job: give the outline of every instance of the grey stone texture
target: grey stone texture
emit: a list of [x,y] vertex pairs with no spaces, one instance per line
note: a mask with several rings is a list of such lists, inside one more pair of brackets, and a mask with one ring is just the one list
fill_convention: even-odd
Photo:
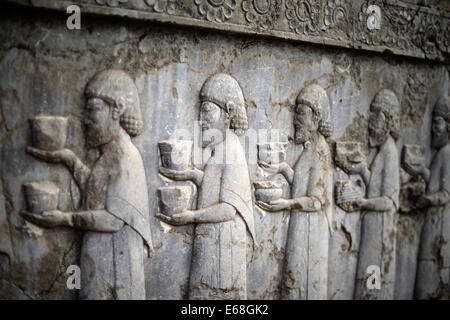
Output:
[[[38,9],[55,6],[53,1],[33,1],[34,8],[8,6],[0,16],[0,298],[17,299],[138,298],[144,299],[233,298],[261,299],[448,298],[448,244],[439,240],[448,238],[448,188],[435,171],[450,169],[445,146],[432,145],[433,109],[440,98],[449,94],[448,65],[438,61],[448,59],[448,42],[433,42],[434,37],[416,39],[421,45],[408,49],[398,37],[392,49],[385,37],[373,34],[364,40],[384,43],[362,45],[353,38],[348,43],[342,30],[309,37],[290,28],[290,21],[280,22],[292,36],[268,29],[277,20],[271,18],[249,21],[245,13],[255,9],[248,0],[235,7],[243,20],[232,14],[227,23],[208,21],[208,13],[199,12],[196,1],[189,5],[197,22],[172,14],[178,7],[171,1],[103,1],[106,5],[137,6],[153,16],[143,17],[136,13],[133,19],[105,15],[104,11],[82,14],[82,30],[66,29],[67,13]],[[49,181],[59,189],[57,212],[80,212],[101,207],[107,201],[91,189],[87,197],[80,181],[87,167],[92,171],[91,188],[104,179],[102,167],[129,173],[124,180],[107,187],[116,195],[131,200],[145,216],[146,235],[117,212],[134,212],[120,201],[113,201],[104,209],[114,211],[120,227],[106,218],[110,233],[81,230],[65,226],[50,228],[28,221],[21,212],[29,209],[24,183]],[[89,147],[94,138],[84,129],[88,83],[103,70],[124,70],[136,86],[143,125],[141,134],[131,134],[121,130],[117,140],[121,154]],[[232,129],[227,137],[233,157],[241,159],[241,167],[214,164],[215,159],[199,141],[203,102],[222,103],[201,91],[206,80],[216,73],[232,76],[241,90],[249,130],[238,134],[237,123],[225,118],[222,129]],[[48,154],[28,147],[45,148],[45,140],[39,145],[29,119],[42,115],[67,117],[67,135],[64,146],[79,158],[74,162],[74,177],[64,164],[48,162]],[[387,88],[398,98],[398,136],[385,139],[379,146],[369,144],[374,120],[370,117],[375,96]],[[323,104],[296,99],[306,88],[321,88],[329,105],[320,113],[323,131],[315,128],[315,137],[303,140],[296,130],[297,104],[306,104],[309,111]],[[350,198],[356,207],[336,205],[336,185],[343,182],[362,189],[352,195],[365,194],[364,200],[385,196],[393,201],[388,211],[360,206],[362,197]],[[160,216],[200,211],[213,205],[220,206],[217,211],[234,218],[216,223],[192,220],[181,224]],[[161,153],[161,140],[192,140],[192,159],[177,161]],[[354,288],[366,289],[364,281],[367,264],[381,265],[383,292],[364,294]],[[423,155],[421,170],[402,166],[404,145],[420,145]],[[123,269],[135,268],[128,278],[115,279],[108,268],[115,252],[126,251],[128,263],[118,266]],[[81,292],[66,288],[67,267],[79,264],[84,278]],[[92,266],[101,268],[107,280],[124,283],[107,289],[83,272]],[[407,210],[411,185],[424,188],[423,207]],[[220,191],[231,186],[249,205],[248,212],[243,212]],[[347,167],[363,162],[376,175],[367,180]],[[87,256],[104,253],[113,237],[124,250],[118,247],[104,255],[105,261],[92,263]],[[449,17],[445,2],[432,6],[419,11],[436,13],[441,8],[443,21]],[[298,198],[295,206],[281,206],[275,211],[257,201],[267,202],[269,206]],[[229,26],[240,21],[252,24],[251,31]],[[435,214],[441,217],[442,235],[437,225],[429,222]],[[332,44],[342,38],[343,46],[318,46],[306,42]],[[359,142],[356,154],[341,142]],[[221,247],[223,256],[204,264]],[[286,17],[287,1],[280,1],[284,11],[274,18]],[[372,236],[379,240],[375,249],[367,246]],[[308,179],[317,182],[316,188],[305,190]],[[127,291],[130,281],[141,283],[135,290]],[[185,201],[180,208],[171,207],[181,196]],[[218,176],[224,172],[229,180],[219,183]],[[229,260],[230,244],[237,250]],[[189,173],[175,177],[173,170]],[[224,19],[228,13],[213,12]],[[311,258],[309,265],[302,260],[304,256]],[[226,265],[216,268],[221,258]],[[385,49],[400,55],[381,53]],[[224,111],[234,110],[224,103]],[[311,127],[319,125],[313,117]],[[388,29],[398,35],[399,29]],[[377,250],[384,243],[389,246]]]

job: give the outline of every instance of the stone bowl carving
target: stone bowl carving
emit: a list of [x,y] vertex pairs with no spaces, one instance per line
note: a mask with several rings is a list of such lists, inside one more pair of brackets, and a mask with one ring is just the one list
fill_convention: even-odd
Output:
[[255,187],[255,197],[257,201],[261,201],[267,203],[271,201],[277,200],[281,198],[283,193],[282,186],[282,182],[278,181],[259,181],[253,183]]
[[33,213],[42,213],[43,211],[47,211],[56,210],[58,205],[59,197],[59,189],[53,182],[49,181],[36,181],[24,183],[24,188],[27,206],[28,210]]
[[363,152],[363,144],[359,142],[351,141],[341,141],[337,143],[336,141],[334,158],[336,165],[342,169],[346,172],[348,172],[350,167],[355,164],[365,161],[365,156]]
[[164,187],[158,188],[160,203],[160,210],[164,215],[171,216],[175,214],[185,212],[183,211],[189,210],[190,206],[192,190],[189,186],[170,186],[168,187]]
[[409,173],[413,172],[414,171],[409,168],[411,168],[422,165],[425,163],[424,149],[425,148],[419,145],[415,145],[405,144],[403,148],[402,157],[402,167]]
[[363,182],[359,179],[355,180],[341,180],[336,182],[335,191],[335,197],[336,203],[339,207],[345,211],[350,212],[355,211],[352,204],[355,200],[362,199],[364,196],[365,191],[364,189]]
[[53,151],[63,149],[66,143],[67,137],[67,128],[68,118],[59,116],[37,116],[30,119],[31,130],[32,136],[33,146],[39,149],[50,151]]
[[158,143],[159,146],[162,164],[165,168],[181,171],[187,170],[190,164],[191,156],[191,152],[193,141],[191,140],[165,140]]
[[286,160],[286,147],[287,143],[281,142],[268,142],[264,143],[257,143],[258,153],[258,159],[269,164],[276,164],[282,162]]

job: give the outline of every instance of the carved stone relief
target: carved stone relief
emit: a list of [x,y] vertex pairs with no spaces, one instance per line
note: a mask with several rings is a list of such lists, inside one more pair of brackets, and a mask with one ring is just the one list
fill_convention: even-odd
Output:
[[[65,298],[102,299],[417,299],[448,298],[450,258],[449,179],[449,131],[448,76],[445,65],[353,50],[333,51],[314,46],[255,38],[254,34],[295,39],[338,40],[351,38],[352,44],[405,50],[428,49],[426,59],[443,58],[447,49],[445,19],[429,9],[377,1],[242,0],[142,1],[138,11],[134,1],[89,1],[90,6],[123,13],[146,14],[143,20],[163,17],[173,24],[190,24],[232,32],[222,33],[129,21],[126,27],[112,19],[98,25],[96,19],[86,13],[86,27],[68,42],[44,38],[48,25],[64,34],[52,16],[28,26],[14,15],[6,21],[31,36],[9,39],[7,23],[0,21],[0,36],[9,45],[0,47],[0,297],[56,298],[62,292]],[[83,279],[79,295],[65,289],[65,271],[70,264],[80,264]],[[380,290],[367,285],[373,267],[380,268]],[[395,81],[382,79],[384,70],[396,69]],[[233,36],[240,31],[248,35]]]
[[[369,121],[369,143],[371,147],[378,148],[378,152],[369,168],[365,162],[350,165],[346,170],[351,173],[360,174],[367,186],[366,198],[360,198],[353,201],[346,201],[346,206],[351,209],[363,211],[362,224],[362,230],[355,290],[355,299],[393,299],[395,282],[396,236],[397,213],[399,206],[399,193],[400,189],[398,156],[395,141],[398,137],[399,102],[395,94],[391,90],[384,89],[377,93],[371,105]],[[378,265],[382,271],[381,290],[371,290],[367,286],[368,268],[373,265]]]
[[[165,20],[161,14],[170,16],[172,22],[186,25],[185,17],[189,18],[189,24],[235,32],[243,32],[257,35],[266,34],[280,38],[354,48],[363,48],[379,52],[387,50],[395,54],[427,59],[444,61],[448,60],[450,45],[450,27],[448,9],[438,9],[397,1],[365,0],[352,1],[346,0],[241,0],[194,0],[190,1],[154,0],[129,1],[125,0],[89,0],[87,4],[85,0],[73,1],[83,7],[83,12],[93,11],[102,13],[91,5],[108,7],[104,14],[123,15],[145,20]],[[42,6],[66,11],[56,0],[29,4],[33,6]],[[17,2],[23,5],[23,1],[15,0],[7,0],[11,2]],[[205,21],[214,23],[219,25],[205,25]],[[148,15],[152,12],[159,16]]]
[[65,149],[67,126],[67,118],[52,116],[40,116],[32,119],[33,147],[28,147],[27,151],[35,157],[47,162],[64,164],[71,172],[83,194],[84,211],[78,212],[62,212],[57,209],[59,189],[52,181],[32,182],[24,184],[28,210],[20,212],[24,218],[37,225],[48,228],[63,227],[72,227],[85,231],[80,261],[82,272],[80,299],[145,299],[144,246],[147,246],[147,252],[153,250],[148,215],[148,197],[144,170],[141,155],[129,138],[140,135],[143,127],[137,90],[133,81],[124,71],[108,70],[99,73],[89,82],[85,92],[87,100],[86,109],[87,142],[91,147],[101,149],[101,154],[93,168],[89,168],[69,149]]
[[[261,160],[260,165],[269,170],[282,173],[292,187],[292,199],[278,199],[274,198],[262,199],[257,202],[262,209],[272,212],[284,210],[291,210],[281,289],[281,298],[286,299],[327,299],[328,277],[328,246],[331,216],[332,179],[331,154],[326,139],[330,134],[328,119],[330,112],[330,104],[325,90],[317,85],[311,85],[304,88],[297,97],[294,122],[295,132],[295,143],[303,145],[303,149],[293,169],[285,161],[278,164],[269,164]],[[272,188],[270,196],[282,196]],[[260,193],[260,188],[255,191]]]
[[[211,149],[212,153],[203,169],[181,167],[173,168],[173,163],[182,161],[164,161],[159,173],[173,180],[192,180],[198,188],[197,210],[189,210],[186,206],[178,210],[181,201],[188,199],[187,191],[170,189],[161,190],[161,203],[167,205],[166,197],[174,198],[172,212],[158,215],[164,222],[175,225],[196,224],[190,274],[188,299],[247,299],[247,271],[246,267],[247,247],[247,230],[255,241],[253,209],[249,174],[244,152],[237,137],[247,132],[248,126],[245,102],[242,90],[236,80],[228,74],[216,74],[206,80],[200,92],[200,117],[202,129],[202,147]],[[174,196],[163,196],[166,191],[177,192]],[[178,141],[172,144],[172,154],[175,146],[183,143]],[[180,153],[190,155],[190,152]]]
[[275,23],[276,23],[281,11],[282,1],[280,0],[242,0],[242,8],[245,14],[245,18],[250,25],[254,25],[263,29],[271,29]]
[[450,299],[449,286],[450,248],[449,244],[450,228],[449,199],[450,201],[449,176],[450,146],[449,142],[450,122],[450,108],[448,97],[444,96],[437,103],[433,110],[432,127],[432,145],[437,151],[433,158],[429,169],[422,164],[407,167],[413,174],[420,175],[427,181],[427,187],[426,194],[419,197],[416,204],[420,208],[427,208],[420,244],[416,285],[415,297],[419,299]]
[[217,23],[222,23],[231,18],[237,6],[237,0],[194,0],[196,5],[197,5],[199,14],[203,17],[210,21],[219,22]]

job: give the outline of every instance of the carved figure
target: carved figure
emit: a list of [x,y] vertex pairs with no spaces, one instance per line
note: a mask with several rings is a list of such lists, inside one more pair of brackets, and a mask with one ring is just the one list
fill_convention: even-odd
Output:
[[144,260],[145,245],[151,249],[152,244],[149,221],[148,196],[145,171],[141,155],[130,138],[140,134],[143,127],[141,116],[138,92],[133,80],[125,72],[117,70],[107,70],[98,73],[89,83],[85,91],[87,100],[86,107],[86,139],[88,146],[100,149],[100,156],[90,170],[70,149],[51,151],[28,147],[28,151],[31,155],[48,162],[65,164],[69,169],[83,193],[84,210],[79,212],[62,212],[58,210],[44,211],[40,213],[21,211],[24,218],[38,225],[51,228],[64,226],[85,230],[80,260],[81,268],[81,282],[80,299],[146,299],[145,289]]
[[273,165],[260,161],[260,166],[270,172],[283,174],[292,187],[292,199],[283,199],[273,200],[268,203],[260,201],[256,202],[262,209],[272,212],[287,210],[291,210],[286,248],[285,262],[283,271],[281,299],[327,299],[328,277],[328,247],[331,216],[332,190],[332,177],[333,171],[330,149],[326,140],[331,134],[331,125],[328,121],[330,110],[329,100],[324,89],[317,85],[311,85],[304,88],[297,97],[294,122],[295,132],[295,143],[305,145],[293,170],[286,161],[278,165]]
[[[395,270],[396,230],[397,212],[399,208],[400,179],[399,174],[399,159],[395,141],[399,136],[399,103],[395,94],[389,90],[383,88],[375,97],[371,105],[369,121],[369,147],[377,148],[378,151],[369,169],[365,161],[347,168],[350,173],[360,174],[367,186],[366,198],[357,199],[352,203],[354,210],[362,210],[361,237],[356,282],[355,299],[394,299]],[[376,290],[367,285],[367,279],[372,274],[367,272],[369,266],[377,266],[381,271],[381,290]]]
[[450,207],[449,203],[450,197],[450,142],[449,138],[450,126],[450,108],[447,96],[443,96],[434,107],[432,118],[432,146],[436,151],[429,170],[424,165],[414,166],[408,166],[409,172],[422,176],[427,183],[426,194],[420,197],[416,202],[418,207],[426,210],[419,251],[418,268],[416,278],[415,295],[416,299],[450,299],[450,293]]
[[254,222],[250,180],[245,154],[238,137],[246,132],[248,125],[244,97],[241,88],[234,78],[226,74],[216,74],[206,80],[200,92],[201,107],[200,114],[202,129],[202,146],[212,151],[203,171],[196,168],[181,171],[160,167],[160,173],[174,180],[192,180],[199,188],[198,194],[197,210],[189,210],[169,216],[161,214],[159,216],[162,220],[170,224],[177,225],[196,223],[189,287],[189,299],[246,299],[247,295],[246,265],[247,229],[255,242]]

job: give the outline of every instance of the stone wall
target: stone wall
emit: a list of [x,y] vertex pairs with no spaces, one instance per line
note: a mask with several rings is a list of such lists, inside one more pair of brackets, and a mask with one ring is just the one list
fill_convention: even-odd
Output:
[[[294,142],[294,107],[296,98],[302,88],[311,84],[321,85],[328,95],[334,132],[327,142],[332,146],[334,141],[361,141],[370,160],[377,153],[368,147],[368,122],[370,105],[376,93],[383,89],[391,89],[400,102],[400,137],[395,144],[400,155],[405,144],[424,145],[425,163],[430,164],[433,154],[430,146],[432,109],[440,97],[449,93],[447,65],[439,62],[340,47],[325,46],[245,34],[172,25],[156,21],[145,21],[82,13],[82,30],[67,30],[66,25],[67,13],[49,10],[5,5],[0,22],[0,132],[1,150],[0,173],[0,271],[0,297],[16,299],[75,299],[78,291],[66,289],[67,266],[79,263],[83,232],[67,228],[46,229],[26,221],[19,213],[26,208],[23,184],[28,181],[47,180],[54,182],[60,189],[58,209],[62,211],[80,210],[82,196],[70,174],[63,165],[38,161],[25,151],[32,143],[29,119],[40,114],[66,116],[69,120],[66,148],[71,149],[88,164],[94,164],[97,152],[86,147],[82,122],[86,100],[84,93],[87,82],[98,72],[105,69],[123,69],[134,79],[138,90],[144,125],[143,133],[133,140],[143,159],[148,187],[150,223],[154,252],[145,263],[147,299],[184,299],[188,297],[189,279],[194,233],[193,225],[172,226],[155,217],[159,210],[158,188],[170,185],[186,185],[196,190],[192,182],[172,182],[157,172],[161,166],[158,142],[171,138],[195,139],[194,123],[199,119],[199,92],[206,79],[212,74],[225,73],[232,75],[241,86],[246,102],[250,129],[248,134],[239,138],[246,152],[251,183],[266,178],[270,175],[256,164],[257,143],[267,141],[266,135],[279,134],[280,140],[287,142],[286,160],[293,168],[302,148]],[[251,237],[247,233],[247,299],[279,299],[290,215],[288,210],[278,213],[270,213],[253,204],[253,210],[257,243],[253,250]],[[346,212],[333,203],[329,247],[327,295],[329,299],[353,299],[361,230],[360,211]],[[399,214],[397,233],[397,267],[396,298],[413,298],[416,265],[423,212]],[[270,177],[283,183],[283,196],[290,197],[289,185],[279,173]],[[349,177],[343,170],[333,165],[334,182]]]

